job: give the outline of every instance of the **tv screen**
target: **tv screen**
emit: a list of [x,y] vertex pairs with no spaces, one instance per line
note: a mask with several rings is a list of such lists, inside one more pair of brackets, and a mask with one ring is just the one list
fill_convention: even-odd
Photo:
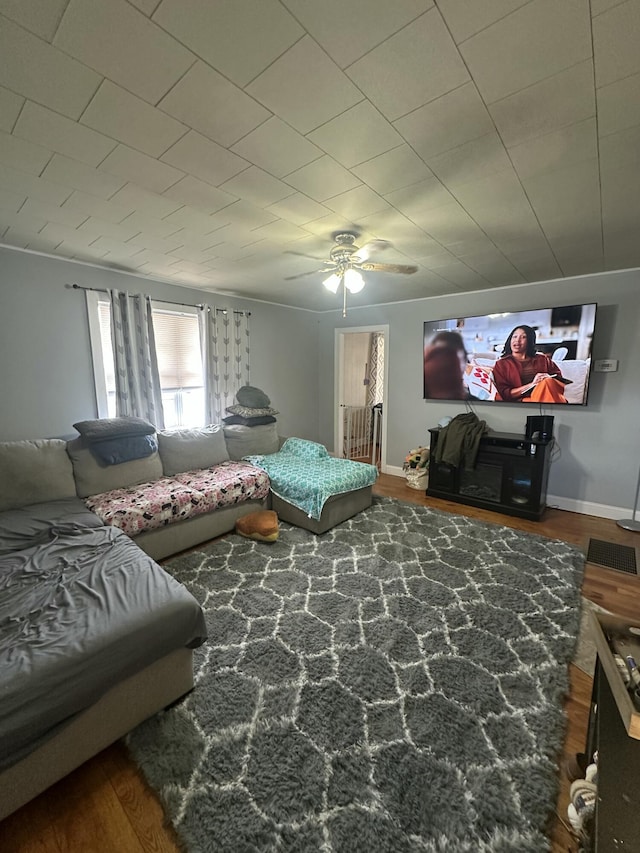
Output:
[[591,359],[592,340],[595,326],[596,303],[582,304],[424,322],[423,356],[424,399],[494,402],[530,402],[542,404],[586,405]]

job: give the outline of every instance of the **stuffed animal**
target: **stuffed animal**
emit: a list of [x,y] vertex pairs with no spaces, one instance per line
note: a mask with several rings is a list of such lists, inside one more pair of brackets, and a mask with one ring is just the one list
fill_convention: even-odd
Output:
[[410,453],[405,457],[405,461],[403,466],[404,470],[411,469],[422,469],[427,467],[429,455],[429,448],[424,447],[420,447],[410,451]]
[[273,542],[278,539],[279,531],[278,517],[276,512],[269,510],[264,510],[247,514],[236,521],[235,529],[236,533],[245,537],[260,541],[269,542]]

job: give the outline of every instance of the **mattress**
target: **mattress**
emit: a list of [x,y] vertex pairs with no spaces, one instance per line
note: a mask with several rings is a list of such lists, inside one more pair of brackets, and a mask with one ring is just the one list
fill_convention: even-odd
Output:
[[0,770],[12,765],[53,735],[122,679],[134,674],[177,648],[195,648],[207,638],[202,610],[192,595],[135,545],[123,532],[110,526],[88,527],[81,520],[59,521],[40,533],[36,545],[1,555],[0,561]]

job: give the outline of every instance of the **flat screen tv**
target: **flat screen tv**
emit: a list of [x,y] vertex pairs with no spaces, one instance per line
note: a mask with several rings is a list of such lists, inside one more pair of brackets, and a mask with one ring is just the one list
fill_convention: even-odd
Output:
[[587,401],[592,345],[596,314],[596,303],[490,314],[424,322],[423,355],[424,399],[463,400],[503,403],[531,402],[540,404],[585,405]]

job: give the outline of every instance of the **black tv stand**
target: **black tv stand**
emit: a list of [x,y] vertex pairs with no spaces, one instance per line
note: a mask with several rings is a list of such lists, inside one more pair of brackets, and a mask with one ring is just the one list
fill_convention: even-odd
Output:
[[546,506],[546,494],[552,442],[543,442],[527,439],[523,435],[493,432],[489,433],[481,439],[475,467],[468,472],[462,465],[456,467],[442,462],[436,462],[438,439],[441,428],[430,429],[430,457],[427,496],[436,497],[532,520],[540,520]]

